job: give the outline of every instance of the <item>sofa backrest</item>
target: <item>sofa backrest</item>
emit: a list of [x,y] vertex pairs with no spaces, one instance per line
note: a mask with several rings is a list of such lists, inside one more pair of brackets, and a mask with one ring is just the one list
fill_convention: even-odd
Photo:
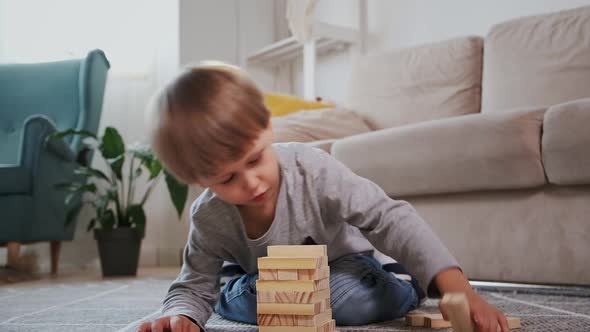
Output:
[[448,117],[480,112],[482,51],[483,40],[479,37],[463,37],[404,49],[394,50],[386,53],[364,57],[355,63],[352,71],[347,100],[347,105],[353,110],[362,114],[373,129],[381,129]]
[[484,46],[482,89],[482,112],[495,112],[522,107],[547,106],[590,96],[590,6],[554,13],[515,19],[493,26],[485,39]]

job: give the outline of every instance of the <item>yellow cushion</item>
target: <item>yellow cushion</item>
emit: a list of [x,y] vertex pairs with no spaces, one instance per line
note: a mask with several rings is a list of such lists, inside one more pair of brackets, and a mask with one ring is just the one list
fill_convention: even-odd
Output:
[[267,107],[270,111],[273,117],[281,116],[298,111],[303,110],[321,109],[326,108],[330,108],[334,107],[333,105],[319,102],[306,100],[295,96],[282,94],[272,93],[264,93],[264,100]]

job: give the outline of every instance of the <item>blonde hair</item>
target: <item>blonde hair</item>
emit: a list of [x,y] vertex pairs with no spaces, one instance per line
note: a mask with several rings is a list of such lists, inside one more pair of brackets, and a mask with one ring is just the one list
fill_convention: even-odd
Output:
[[206,62],[196,66],[187,68],[156,94],[150,106],[152,123],[150,134],[151,144],[156,154],[168,170],[184,183],[193,183],[202,177],[214,176],[218,170],[224,163],[236,161],[242,158],[262,131],[269,125],[270,113],[264,104],[263,96],[252,80],[240,68],[217,62]]

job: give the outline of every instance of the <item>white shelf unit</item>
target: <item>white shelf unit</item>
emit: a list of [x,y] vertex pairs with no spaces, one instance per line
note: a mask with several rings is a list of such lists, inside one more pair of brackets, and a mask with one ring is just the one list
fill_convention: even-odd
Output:
[[319,22],[314,22],[312,29],[312,37],[309,42],[302,44],[293,37],[286,38],[267,46],[248,56],[246,60],[250,64],[254,64],[268,66],[276,66],[286,62],[291,61],[303,55],[303,86],[304,98],[309,99],[315,99],[315,68],[317,55],[325,54],[329,52],[348,49],[353,44],[358,44],[361,54],[365,54],[367,47],[368,25],[367,17],[368,13],[367,0],[359,0],[359,6],[358,11],[359,15],[358,28],[343,27]]
[[[344,50],[352,44],[359,42],[360,34],[358,30],[353,28],[341,27],[324,23],[316,22],[313,28],[313,39],[315,42],[315,48],[316,54],[321,55],[336,50]],[[291,36],[267,46],[248,56],[247,61],[251,64],[257,64],[273,66],[295,59],[303,54],[304,45],[298,42],[295,38]]]

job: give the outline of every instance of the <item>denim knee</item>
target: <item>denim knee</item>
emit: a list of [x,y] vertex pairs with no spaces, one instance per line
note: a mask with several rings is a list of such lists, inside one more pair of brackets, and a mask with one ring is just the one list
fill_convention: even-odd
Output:
[[381,264],[370,255],[358,254],[343,257],[331,263],[331,275],[330,279],[333,317],[339,325],[363,325],[375,322],[395,319],[403,316],[409,311],[416,308],[418,304],[418,296],[410,283],[396,278],[390,273],[382,269]]
[[257,301],[256,294],[256,280],[259,278],[257,272],[240,276],[230,280],[226,285],[221,292],[220,297],[215,307],[215,311],[221,316],[227,319],[249,324],[257,324],[256,305]]

